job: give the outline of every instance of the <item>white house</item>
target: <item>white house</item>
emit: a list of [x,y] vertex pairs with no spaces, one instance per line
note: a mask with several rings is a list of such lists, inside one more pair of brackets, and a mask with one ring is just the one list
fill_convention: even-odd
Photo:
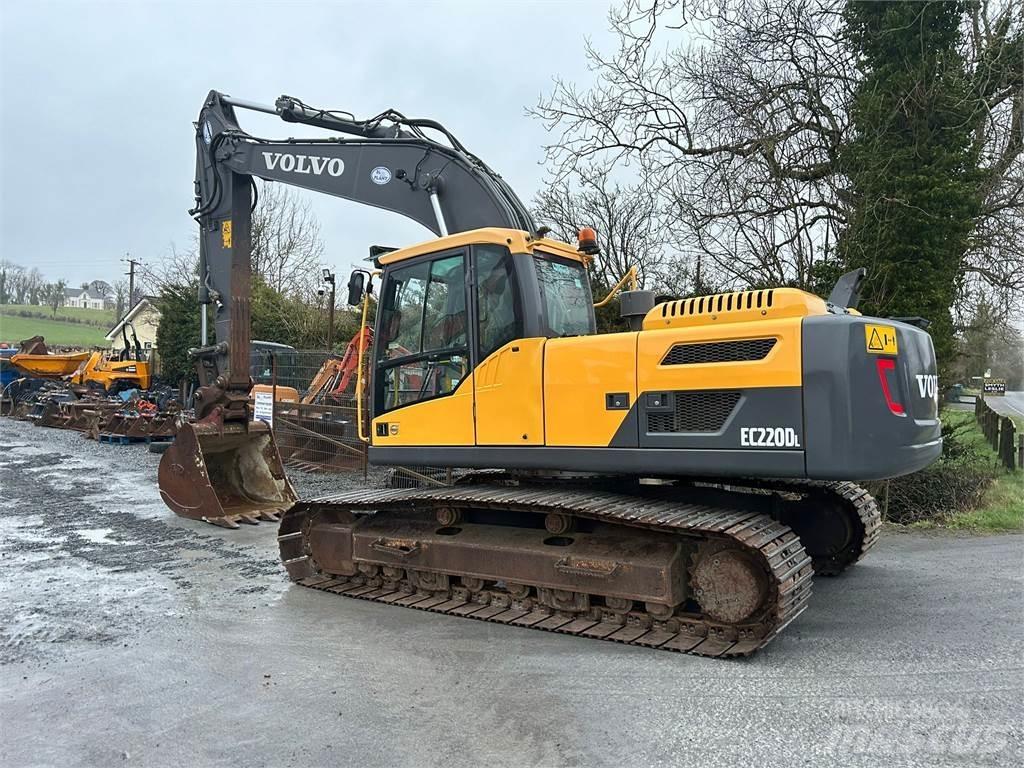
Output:
[[65,288],[65,306],[92,309],[102,309],[106,308],[107,302],[107,297],[99,293],[94,293],[91,289],[71,288]]

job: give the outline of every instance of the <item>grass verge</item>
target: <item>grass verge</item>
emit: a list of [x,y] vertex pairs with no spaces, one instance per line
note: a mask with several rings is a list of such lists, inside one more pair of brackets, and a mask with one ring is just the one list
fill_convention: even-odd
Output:
[[942,524],[951,529],[985,532],[1024,531],[1024,473],[1016,472],[998,477],[987,490],[979,508],[952,516]]
[[[960,503],[946,504],[934,514],[925,518],[906,522],[913,528],[940,528],[981,533],[1012,532],[1024,532],[1024,470],[1008,471],[999,463],[997,455],[990,447],[971,412],[945,410],[942,415],[945,427],[947,441],[954,444],[945,450],[943,458],[932,467],[919,474],[927,478],[927,473],[950,480],[954,477],[974,486],[971,492],[958,495]],[[930,485],[929,492],[939,485],[935,482]],[[939,491],[937,498],[944,498]]]

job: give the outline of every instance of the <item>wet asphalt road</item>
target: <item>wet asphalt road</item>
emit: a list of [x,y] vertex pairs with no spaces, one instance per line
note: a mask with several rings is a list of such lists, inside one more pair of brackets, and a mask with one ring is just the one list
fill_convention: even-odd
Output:
[[228,531],[176,518],[162,506],[155,488],[156,457],[141,447],[100,446],[75,434],[0,419],[0,760],[3,766],[584,766],[835,765],[1008,766],[1023,761],[1024,536],[981,537],[888,533],[867,561],[839,579],[818,580],[811,606],[781,637],[752,659],[722,662],[483,623],[357,601],[290,586],[277,562],[273,526]]

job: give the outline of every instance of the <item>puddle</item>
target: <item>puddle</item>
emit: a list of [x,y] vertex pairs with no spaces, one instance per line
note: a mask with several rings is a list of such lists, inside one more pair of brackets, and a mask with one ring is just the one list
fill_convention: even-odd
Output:
[[113,529],[109,528],[99,528],[97,529],[80,529],[74,532],[78,535],[93,543],[113,545],[122,544],[134,544],[137,542],[123,540],[119,541],[109,537],[113,534]]

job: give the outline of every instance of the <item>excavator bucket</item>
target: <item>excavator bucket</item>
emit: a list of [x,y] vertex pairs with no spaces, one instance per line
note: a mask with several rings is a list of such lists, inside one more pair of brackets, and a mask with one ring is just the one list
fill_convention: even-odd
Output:
[[158,470],[158,483],[162,499],[177,515],[231,528],[239,528],[239,523],[256,524],[261,520],[274,521],[297,501],[296,493],[287,477],[272,433],[267,425],[255,421],[246,427],[240,424],[186,423],[180,427],[173,443],[163,454]]

